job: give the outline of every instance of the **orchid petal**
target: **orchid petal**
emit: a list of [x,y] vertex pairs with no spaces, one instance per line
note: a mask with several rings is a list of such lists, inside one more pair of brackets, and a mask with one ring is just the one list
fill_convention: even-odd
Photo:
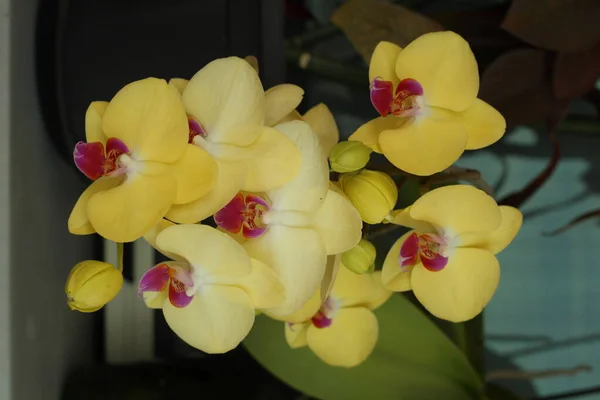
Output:
[[270,128],[278,123],[294,110],[295,110],[302,100],[304,94],[304,90],[298,86],[291,84],[281,84],[268,89],[265,93],[265,110],[266,112],[264,124]]
[[191,202],[207,194],[213,187],[217,178],[218,172],[218,167],[216,161],[203,149],[188,143],[181,157],[172,165],[173,169],[173,175],[177,182],[177,192],[175,200],[175,204],[183,204]]
[[483,191],[468,185],[452,185],[434,189],[421,197],[410,207],[410,216],[415,219],[426,221],[439,228],[451,231],[454,236],[469,232],[490,232],[499,228],[502,220],[502,215],[494,199]]
[[331,296],[341,303],[341,307],[366,307],[375,294],[375,286],[370,274],[357,274],[346,268],[341,268],[338,273],[331,292]]
[[195,348],[211,354],[224,353],[233,349],[245,338],[254,323],[255,313],[248,296],[242,289],[233,287],[209,285],[202,292],[196,294],[190,304],[182,308],[176,308],[169,302],[165,302],[163,309],[165,320],[173,331],[186,343]]
[[302,117],[305,122],[309,124],[313,132],[316,134],[320,141],[322,147],[325,154],[328,155],[333,147],[339,142],[339,130],[333,115],[328,107],[324,103],[320,103],[307,111]]
[[86,142],[91,143],[95,142],[106,143],[107,139],[102,129],[102,121],[108,102],[100,101],[96,101],[91,103],[86,111],[85,120],[85,124]]
[[281,187],[268,192],[274,209],[278,209],[313,212],[324,202],[329,185],[329,177],[327,160],[317,137],[311,130],[307,123],[300,121],[293,121],[274,127],[294,143],[300,152],[301,158],[301,164],[300,169],[295,178]]
[[460,247],[475,247],[487,250],[494,254],[498,254],[508,246],[516,236],[522,224],[523,216],[519,210],[513,207],[507,206],[499,206],[502,217],[502,221],[499,228],[490,232],[479,232],[467,233],[459,237],[458,242]]
[[366,305],[369,309],[374,310],[381,306],[391,297],[393,293],[389,290],[383,287],[381,279],[382,271],[376,271],[368,275],[373,279],[374,289],[372,293],[372,296],[369,300]]
[[124,178],[122,175],[118,177],[101,177],[90,185],[81,195],[75,205],[68,219],[68,228],[70,233],[80,235],[85,235],[95,233],[96,231],[90,222],[88,215],[88,201],[96,194],[116,187],[122,183]]
[[198,270],[210,274],[212,280],[217,283],[228,282],[235,278],[242,278],[251,274],[252,266],[250,258],[241,245],[226,234],[208,226],[192,224],[174,225],[162,231],[156,239],[156,244],[160,249],[183,257]]
[[506,122],[503,116],[494,108],[480,99],[476,99],[472,105],[464,111],[457,114],[459,121],[465,126],[468,137],[466,145],[466,150],[474,150],[486,147],[498,141],[504,135],[506,128]]
[[294,349],[303,347],[307,346],[307,330],[310,325],[309,323],[298,323],[294,324],[290,323],[284,323],[285,331],[285,337],[287,342],[290,347]]
[[169,80],[168,84],[172,86],[177,89],[180,94],[183,94],[183,92],[187,86],[188,82],[190,81],[185,79],[179,78],[173,78]]
[[379,76],[383,81],[388,81],[392,82],[393,87],[396,87],[399,81],[396,75],[396,61],[402,49],[402,48],[392,42],[382,41],[377,44],[374,50],[369,65],[369,81],[372,82]]
[[441,109],[431,109],[427,110],[427,115],[420,116],[408,119],[406,123],[398,128],[384,131],[379,135],[379,145],[386,158],[399,169],[415,175],[426,176],[442,171],[452,165],[463,153],[467,139],[466,130],[454,115]]
[[207,138],[212,142],[246,146],[253,142],[259,134],[265,118],[265,97],[261,82],[255,70],[245,61],[237,57],[229,57],[215,60],[209,63],[192,77],[184,91],[182,97],[187,113],[197,119],[208,134]]
[[157,224],[145,233],[143,237],[154,249],[162,254],[166,257],[172,260],[180,262],[186,262],[185,258],[179,256],[175,254],[164,251],[158,248],[156,244],[156,239],[161,232],[167,228],[175,225],[174,223],[165,219],[161,219]]
[[107,107],[103,119],[103,130],[106,136],[118,138],[126,144],[135,156],[136,160],[145,161],[149,160],[166,163],[175,162],[184,152],[188,139],[188,126],[187,117],[179,94],[175,88],[169,85],[163,80],[152,78],[148,78],[130,84],[121,89],[113,98]]
[[448,263],[442,270],[433,272],[418,264],[411,273],[411,283],[414,294],[424,307],[436,317],[454,322],[461,322],[469,320],[478,315],[491,299],[497,287],[500,276],[499,264],[495,256],[488,251],[474,248],[455,248],[449,259]]
[[174,204],[167,214],[167,218],[178,223],[195,223],[203,220],[214,214],[229,203],[240,190],[244,182],[246,173],[243,164],[215,159],[217,163],[217,178],[211,190],[205,195],[189,203],[183,204]]
[[360,364],[370,355],[374,348],[378,338],[378,322],[372,311],[362,307],[341,309],[334,317],[331,326],[321,329],[312,326],[308,327],[306,340],[309,348],[321,359],[329,365],[344,367],[352,367]]
[[170,267],[165,263],[161,263],[151,268],[143,274],[138,284],[138,294],[146,292],[160,292],[166,289],[168,283],[170,279]]
[[396,292],[402,292],[411,290],[410,276],[414,266],[407,266],[402,269],[398,261],[401,249],[405,241],[415,232],[411,231],[400,237],[391,247],[384,261],[381,276],[382,285],[387,289]]
[[255,259],[251,259],[253,269],[250,275],[239,280],[235,286],[239,287],[245,290],[255,308],[260,309],[272,308],[280,305],[284,300],[285,295],[283,286],[279,278],[272,269],[262,262]]
[[327,261],[326,252],[319,234],[315,231],[310,229],[294,228],[276,225],[269,228],[261,237],[246,242],[244,246],[252,258],[258,259],[271,267],[281,279],[285,292],[285,301],[279,306],[267,310],[270,314],[282,316],[297,312],[311,298],[319,288],[324,275]]
[[321,237],[328,255],[333,255],[345,252],[358,244],[362,236],[362,220],[360,215],[356,209],[348,199],[343,195],[330,189],[327,194],[324,202],[314,215],[315,226]]
[[90,222],[99,235],[116,242],[131,242],[142,236],[163,218],[172,203],[175,194],[176,184],[174,178],[168,175],[161,175],[151,176],[137,173],[127,176],[122,184],[111,189],[99,192],[92,196],[88,201],[87,210]]
[[379,144],[379,137],[382,132],[397,129],[405,123],[405,119],[399,118],[392,115],[385,117],[378,117],[364,124],[360,127],[350,136],[348,140],[359,141],[377,153],[382,153],[382,150]]
[[424,90],[425,105],[439,107],[455,111],[462,111],[466,109],[475,101],[479,88],[479,76],[477,62],[467,42],[457,34],[449,31],[427,33],[417,38],[402,50],[398,55],[396,63],[396,73],[400,81],[407,78],[414,79],[420,83]]

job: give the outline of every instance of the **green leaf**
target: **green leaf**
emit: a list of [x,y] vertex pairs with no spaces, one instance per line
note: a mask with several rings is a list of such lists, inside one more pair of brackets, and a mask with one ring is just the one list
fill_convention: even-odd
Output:
[[324,400],[404,399],[437,400],[441,399],[466,400],[481,398],[484,386],[463,355],[441,331],[421,312],[402,295],[394,295],[386,304],[376,311],[379,322],[379,341],[371,356],[360,366],[348,369],[328,366],[319,359],[307,348],[290,349],[284,338],[284,323],[272,320],[264,316],[258,317],[252,331],[243,343],[259,363],[284,382],[308,395]]

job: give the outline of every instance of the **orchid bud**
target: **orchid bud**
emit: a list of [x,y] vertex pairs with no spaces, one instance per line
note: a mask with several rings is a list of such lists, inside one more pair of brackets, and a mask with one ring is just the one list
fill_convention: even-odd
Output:
[[389,214],[396,204],[398,195],[398,191],[395,183],[391,177],[383,172],[366,170],[362,170],[357,174],[345,174],[340,177],[339,182],[344,192],[351,202],[361,215],[362,220],[370,224],[374,224],[381,223]]
[[351,271],[357,274],[362,274],[374,271],[374,266],[376,255],[376,250],[374,245],[370,242],[368,240],[362,239],[356,246],[342,254],[341,263]]
[[75,265],[68,276],[65,289],[67,297],[67,303],[71,310],[75,310],[86,313],[94,312],[100,309],[114,298],[121,289],[123,282],[122,272],[109,263],[93,260],[86,260]]
[[358,141],[344,141],[336,144],[332,149],[329,155],[329,159],[331,167],[334,171],[342,173],[351,172],[361,169],[368,163],[372,149],[371,149]]

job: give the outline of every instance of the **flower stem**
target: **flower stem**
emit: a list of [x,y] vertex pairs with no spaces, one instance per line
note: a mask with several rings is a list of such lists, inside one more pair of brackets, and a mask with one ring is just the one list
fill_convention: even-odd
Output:
[[122,243],[116,243],[117,245],[117,252],[118,266],[118,270],[121,272],[123,272],[123,264],[124,248],[124,244]]

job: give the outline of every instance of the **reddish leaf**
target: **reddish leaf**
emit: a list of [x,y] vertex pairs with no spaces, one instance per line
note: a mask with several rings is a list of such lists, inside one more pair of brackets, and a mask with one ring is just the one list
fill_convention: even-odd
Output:
[[593,89],[597,80],[600,76],[600,43],[591,49],[576,53],[563,53],[559,54],[556,60],[553,77],[553,86],[555,97],[562,99],[567,99],[581,96]]
[[553,95],[549,75],[549,56],[545,51],[530,49],[518,49],[506,53],[496,59],[483,74],[480,90],[480,97],[489,103],[504,115],[509,126],[529,124],[545,120],[556,109],[565,102],[556,100]]
[[514,0],[502,24],[502,28],[529,43],[538,47],[564,52],[576,52],[590,48],[600,41],[600,0]]
[[334,24],[341,28],[354,47],[361,55],[368,64],[375,46],[381,41],[389,41],[404,46],[423,34],[444,29],[439,23],[431,19],[404,7],[380,0],[350,0],[342,5],[334,14],[331,19]]
[[543,233],[544,236],[554,236],[564,232],[577,225],[585,221],[595,218],[600,217],[600,208],[586,213],[572,220],[564,226],[552,231]]

